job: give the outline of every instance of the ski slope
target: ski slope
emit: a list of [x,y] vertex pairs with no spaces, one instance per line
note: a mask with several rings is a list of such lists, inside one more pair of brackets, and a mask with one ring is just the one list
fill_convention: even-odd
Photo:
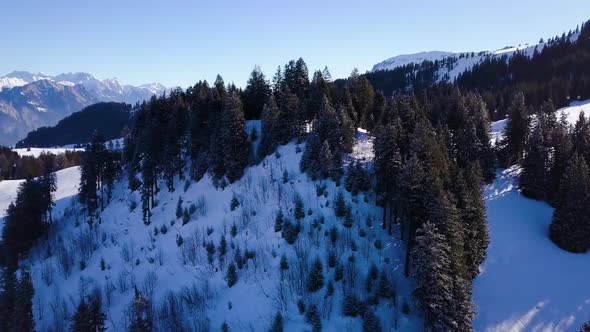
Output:
[[23,156],[38,157],[42,154],[54,154],[56,155],[65,153],[67,151],[83,151],[83,148],[76,148],[72,147],[58,148],[19,148],[12,150],[20,155],[18,156]]
[[481,273],[475,280],[473,294],[478,313],[474,322],[475,330],[485,332],[505,332],[538,331],[554,332],[563,331],[576,331],[582,323],[590,319],[590,253],[582,254],[573,254],[562,250],[552,243],[548,236],[548,227],[551,221],[553,210],[547,203],[528,199],[520,195],[517,189],[518,176],[520,171],[517,167],[498,171],[496,182],[485,188],[488,222],[491,240],[486,259],[481,268]]

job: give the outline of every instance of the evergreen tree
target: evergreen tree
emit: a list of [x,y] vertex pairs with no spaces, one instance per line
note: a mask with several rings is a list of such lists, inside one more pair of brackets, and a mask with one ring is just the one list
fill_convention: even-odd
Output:
[[544,138],[543,128],[541,124],[538,120],[534,126],[527,143],[526,148],[526,153],[522,165],[522,172],[520,180],[520,187],[522,194],[529,198],[543,200],[546,198],[545,190],[547,189],[548,180],[549,158],[549,153]]
[[318,311],[317,306],[314,304],[310,304],[305,314],[306,320],[312,327],[312,332],[320,332],[322,329],[321,318]]
[[321,289],[324,285],[323,265],[320,258],[315,258],[310,274],[308,278],[307,285],[308,291],[315,292]]
[[305,211],[302,199],[298,196],[296,196],[295,200],[295,204],[294,215],[296,221],[303,219],[305,216]]
[[575,152],[562,178],[558,199],[550,227],[550,238],[560,247],[570,252],[583,253],[590,249],[590,174],[587,164],[583,158]]
[[228,287],[230,288],[236,284],[238,280],[238,274],[237,276],[236,266],[232,263],[230,263],[230,264],[227,271],[226,279]]
[[286,144],[293,139],[303,136],[304,130],[304,123],[302,119],[300,103],[299,97],[288,89],[283,91],[280,100],[280,109],[276,120],[273,126],[273,132],[272,136],[277,144]]
[[15,331],[31,332],[35,331],[35,322],[33,314],[33,302],[34,290],[30,274],[28,270],[24,269],[21,274],[18,284],[13,314],[13,320],[11,326],[11,331]]
[[152,310],[150,301],[147,299],[135,288],[135,293],[134,298],[131,304],[130,311],[130,320],[129,331],[134,332],[148,332],[152,331],[153,322],[152,321]]
[[283,213],[281,209],[280,208],[275,218],[275,224],[274,228],[275,232],[279,232],[282,230],[283,226],[283,220],[284,218]]
[[272,153],[278,144],[277,139],[275,136],[276,132],[275,125],[279,114],[279,110],[275,98],[271,96],[267,103],[264,105],[261,117],[261,140],[259,144],[258,151],[258,158],[262,159],[266,156]]
[[333,204],[335,213],[336,216],[341,218],[345,216],[347,209],[346,204],[343,193],[340,190],[337,194]]
[[270,329],[269,332],[283,332],[283,318],[281,313],[277,311],[276,315],[275,315]]
[[309,174],[312,179],[316,179],[320,176],[322,168],[318,160],[318,156],[320,155],[320,150],[322,146],[317,135],[313,133],[307,137],[305,150],[300,161],[300,170]]
[[251,73],[246,86],[242,94],[242,99],[245,116],[245,118],[249,120],[254,119],[259,119],[263,110],[263,106],[267,103],[271,93],[270,85],[262,72],[258,66],[256,66]]
[[446,239],[438,230],[434,224],[427,222],[417,231],[416,244],[412,251],[413,275],[416,279],[416,293],[423,305],[425,314],[425,325],[427,330],[440,331],[450,331],[456,329],[456,322],[452,321],[452,316],[449,312],[452,308],[453,295],[452,292],[452,283],[450,253],[450,248],[446,243]]
[[383,329],[381,329],[381,324],[379,319],[372,310],[368,309],[370,310],[365,310],[365,312],[363,316],[363,331],[366,332],[379,332]]
[[247,136],[245,132],[245,121],[241,102],[237,93],[231,93],[228,97],[224,109],[221,124],[222,131],[223,153],[224,156],[223,163],[227,173],[227,177],[230,182],[233,182],[240,178],[248,162],[249,145]]
[[16,275],[14,269],[10,267],[4,267],[2,270],[1,289],[0,296],[0,331],[11,331],[13,316],[17,294],[17,284]]
[[525,101],[524,94],[521,92],[515,96],[509,109],[509,115],[507,124],[504,131],[504,139],[503,143],[505,151],[505,162],[508,164],[516,164],[521,162],[527,137],[529,130],[529,122],[530,122]]
[[83,298],[80,302],[73,317],[71,318],[72,322],[71,331],[80,332],[95,331],[97,332],[106,331],[105,323],[106,315],[102,311],[102,304],[99,296],[93,296],[93,297],[88,305]]

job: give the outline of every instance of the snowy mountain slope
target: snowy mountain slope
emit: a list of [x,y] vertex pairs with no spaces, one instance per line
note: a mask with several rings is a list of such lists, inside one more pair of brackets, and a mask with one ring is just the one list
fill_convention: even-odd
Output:
[[26,85],[0,91],[0,127],[0,144],[13,144],[23,137],[30,131],[39,127],[56,124],[59,120],[97,101],[97,100],[80,85],[72,86],[63,85],[47,80],[39,80]]
[[486,260],[481,268],[482,272],[474,281],[474,301],[478,308],[478,314],[474,322],[475,330],[484,332],[556,331],[576,331],[579,326],[590,318],[590,289],[587,284],[590,273],[590,254],[572,254],[558,248],[548,237],[548,230],[553,210],[550,206],[543,202],[531,200],[521,196],[517,189],[519,169],[514,167],[498,172],[498,180],[485,188],[486,204],[491,240]]
[[76,148],[72,145],[67,147],[59,148],[29,148],[31,149],[24,148],[12,149],[16,152],[21,156],[27,156],[38,157],[42,154],[62,154],[68,151],[83,151],[83,148]]
[[[565,116],[568,123],[574,125],[578,119],[581,113],[583,112],[587,118],[590,116],[590,100],[586,100],[582,101],[572,101],[569,106],[556,110],[556,116],[558,120],[563,116]],[[504,119],[491,123],[491,138],[493,144],[500,141],[503,137],[503,132],[506,126],[508,119]]]
[[[493,51],[467,52],[456,52],[434,51],[422,52],[413,54],[401,55],[392,57],[374,65],[371,71],[390,70],[410,64],[420,64],[425,61],[442,61],[446,64],[438,70],[437,75],[439,81],[451,82],[458,77],[459,74],[471,68],[476,64],[487,58],[492,57],[506,56],[509,57],[516,52],[520,52],[528,56],[532,56],[535,50],[541,51],[545,43],[537,44],[524,44],[516,46],[509,46]],[[574,34],[571,38],[575,40],[578,36]]]
[[[65,208],[71,204],[71,200],[78,194],[78,187],[80,176],[79,167],[71,167],[56,172],[57,184],[57,189],[54,195],[56,206],[54,207],[53,214],[58,217],[62,214]],[[0,182],[0,231],[7,208],[16,196],[18,185],[25,180],[6,180]]]
[[116,78],[100,80],[88,73],[81,72],[71,73],[64,73],[52,76],[42,73],[35,74],[24,71],[14,71],[4,76],[0,77],[0,90],[21,86],[41,80],[48,80],[64,86],[70,86],[81,85],[94,97],[100,101],[113,101],[131,103],[148,99],[153,95],[160,95],[166,91],[165,87],[158,83],[145,84],[139,86],[125,85],[121,85]]
[[[28,261],[35,284],[34,312],[38,330],[59,329],[69,324],[68,319],[82,294],[87,294],[96,288],[102,292],[110,331],[122,331],[125,325],[125,312],[132,299],[134,285],[153,300],[160,330],[172,330],[168,322],[184,322],[195,330],[207,324],[215,332],[225,320],[232,331],[263,331],[268,329],[273,315],[280,310],[284,315],[286,332],[310,329],[303,315],[299,314],[296,304],[299,299],[319,305],[324,331],[361,331],[361,319],[342,316],[343,292],[357,292],[360,296],[371,262],[386,270],[395,286],[397,305],[383,298],[376,309],[383,327],[399,326],[401,330],[417,330],[422,326],[411,300],[412,281],[403,278],[403,253],[401,240],[386,234],[377,223],[382,212],[374,203],[375,194],[352,196],[329,180],[314,182],[299,172],[300,151],[295,143],[280,147],[276,154],[268,157],[260,164],[247,169],[242,179],[222,189],[216,189],[208,176],[196,183],[176,181],[174,192],[170,193],[162,185],[157,197],[158,205],[153,209],[152,224],[147,227],[142,223],[140,206],[131,211],[132,202],[139,203],[139,192],[129,193],[125,179],[116,185],[112,200],[100,215],[100,222],[92,228],[87,224],[79,207],[67,199],[62,203],[68,206],[55,220],[55,226],[45,243],[41,242],[32,250]],[[289,245],[274,229],[274,218],[280,207],[288,220],[294,221],[293,202],[298,195],[302,199],[306,213],[302,223],[303,228],[295,245]],[[238,273],[238,283],[229,289],[224,280],[227,268],[239,247],[242,254],[247,250],[256,254]],[[323,261],[325,285],[318,293],[305,292],[309,265],[317,256]],[[354,226],[348,230],[334,214],[333,202],[338,191],[343,191],[347,202],[351,202],[354,219]],[[228,243],[227,253],[222,263],[217,248],[213,265],[209,264],[203,243],[211,241],[218,247],[223,233]],[[354,285],[333,280],[335,270],[327,265],[328,252],[333,250],[346,275],[356,280]],[[194,205],[195,212],[185,226],[175,215],[179,196],[185,209]],[[181,318],[163,315],[163,306],[175,304]],[[333,225],[338,232],[338,240],[332,245],[328,231]],[[279,263],[284,253],[290,269],[281,273]],[[411,304],[411,315],[401,314],[402,303]],[[233,212],[229,204],[235,195],[241,204]],[[334,284],[334,295],[325,297],[329,280]],[[168,301],[188,297],[200,300],[192,303]],[[317,196],[316,185],[326,185],[325,194]],[[230,230],[234,224],[238,229],[234,238]],[[288,175],[288,181],[282,181],[285,169]],[[182,236],[183,244],[177,245],[178,236]],[[105,262],[105,270],[100,268],[102,258]],[[353,254],[355,263],[348,262]],[[53,248],[49,257],[47,247]],[[257,127],[250,123],[247,128]]]
[[417,53],[409,54],[398,55],[391,58],[385,60],[373,66],[372,71],[386,70],[390,70],[410,64],[419,64],[425,61],[432,61],[441,60],[445,58],[452,57],[457,54],[452,52],[438,51],[428,51],[426,52],[421,52]]

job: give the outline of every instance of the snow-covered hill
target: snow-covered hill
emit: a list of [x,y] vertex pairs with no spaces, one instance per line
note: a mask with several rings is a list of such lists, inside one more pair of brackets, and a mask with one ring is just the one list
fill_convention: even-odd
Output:
[[[509,46],[493,51],[467,52],[456,52],[434,51],[423,52],[412,54],[394,56],[374,65],[371,71],[390,70],[410,64],[420,64],[425,61],[441,61],[446,64],[441,67],[437,73],[438,81],[452,82],[460,74],[487,58],[492,57],[506,56],[509,57],[516,52],[520,52],[528,56],[532,56],[535,50],[541,51],[545,43],[537,44],[523,44],[516,46]],[[577,35],[572,35],[573,39],[577,38]]]
[[[574,125],[578,119],[581,113],[583,112],[587,118],[590,116],[590,100],[585,100],[581,101],[572,101],[569,106],[556,110],[556,116],[558,120],[564,115],[569,124]],[[505,129],[508,119],[504,119],[491,123],[491,133],[492,145],[500,141],[503,137],[503,133]]]
[[[373,263],[385,272],[395,290],[395,301],[381,299],[376,311],[384,327],[398,326],[401,331],[420,330],[422,323],[411,299],[412,281],[403,277],[403,243],[396,237],[388,236],[378,223],[382,210],[374,204],[375,194],[360,194],[354,197],[328,180],[314,182],[298,170],[303,145],[291,144],[278,148],[277,153],[268,157],[260,164],[247,169],[241,180],[217,190],[208,176],[198,182],[176,181],[174,192],[168,192],[163,185],[157,196],[157,206],[153,209],[152,225],[143,225],[138,191],[130,194],[125,179],[115,186],[113,199],[100,215],[99,223],[90,228],[74,199],[59,193],[54,226],[46,241],[39,242],[24,263],[30,266],[35,286],[34,312],[38,330],[60,329],[65,327],[81,295],[97,289],[102,293],[110,331],[123,331],[125,324],[125,313],[132,300],[134,286],[152,299],[160,331],[174,331],[172,324],[184,323],[195,331],[207,325],[216,332],[225,320],[232,331],[266,331],[276,311],[283,312],[286,331],[302,331],[310,328],[296,306],[300,299],[308,306],[313,303],[317,304],[323,322],[323,331],[360,331],[362,319],[342,316],[343,294],[365,294],[366,278]],[[305,213],[301,231],[295,244],[289,245],[274,228],[276,213],[281,208],[287,221],[294,222],[294,202],[297,196],[302,199]],[[325,283],[320,291],[312,294],[306,291],[310,265],[316,257],[322,261]],[[352,228],[345,228],[342,220],[334,215],[334,198],[341,191],[351,206],[354,220]],[[247,251],[255,253],[238,272],[238,283],[229,289],[225,279],[227,268],[239,251],[243,256]],[[184,208],[194,211],[186,224],[176,216],[177,203],[180,197]],[[59,186],[71,187],[80,178],[77,170],[63,170],[70,173],[68,182],[58,176]],[[343,268],[344,280],[335,280],[336,268],[328,266],[329,253],[333,253],[338,265]],[[217,247],[211,265],[208,261],[205,244],[211,242]],[[227,253],[223,256],[218,255],[222,235],[227,240]],[[290,268],[281,272],[280,263],[284,254]],[[359,141],[370,148],[370,139],[364,133]],[[230,203],[235,196],[240,205],[232,210]],[[15,190],[15,184],[8,184],[1,191]],[[329,282],[335,287],[332,295],[327,294]],[[409,314],[401,312],[404,304],[408,305]],[[334,231],[337,235],[336,243],[331,242]],[[362,154],[364,159],[370,159],[370,154]],[[248,128],[257,127],[249,122]]]
[[519,169],[515,167],[499,171],[496,181],[485,188],[486,204],[491,241],[485,262],[481,268],[481,273],[474,282],[474,301],[479,312],[474,321],[476,331],[488,332],[551,331],[576,331],[582,324],[590,319],[590,288],[587,283],[590,272],[590,253],[582,254],[569,253],[558,248],[548,237],[548,228],[551,221],[553,209],[546,203],[525,198],[517,191]]

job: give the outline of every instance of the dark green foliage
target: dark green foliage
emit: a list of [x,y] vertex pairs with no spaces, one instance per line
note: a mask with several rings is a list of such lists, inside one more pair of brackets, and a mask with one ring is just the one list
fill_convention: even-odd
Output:
[[0,331],[10,331],[12,325],[16,299],[17,295],[17,290],[18,284],[15,273],[14,269],[5,266],[2,270],[1,288],[0,295]]
[[336,266],[337,260],[336,255],[334,251],[330,251],[328,257],[328,265],[330,268],[334,268]]
[[83,144],[90,141],[95,131],[100,131],[104,133],[106,140],[116,139],[120,137],[124,127],[130,124],[131,105],[113,102],[101,102],[89,106],[80,111],[76,112],[61,120],[54,127],[41,127],[27,134],[27,137],[16,144],[16,148],[33,147],[48,147],[63,146],[73,144]]
[[303,202],[301,198],[302,197],[296,196],[295,201],[295,209],[294,214],[295,220],[299,221],[305,217],[305,212]]
[[508,121],[504,133],[505,140],[502,143],[505,150],[505,161],[507,165],[519,163],[522,159],[526,140],[528,135],[530,121],[523,93],[518,93],[514,98],[510,107]]
[[589,169],[586,162],[582,157],[575,153],[572,158],[562,177],[560,186],[559,197],[549,230],[552,241],[565,250],[577,253],[584,253],[590,249],[590,176]]
[[185,208],[182,215],[182,225],[186,225],[190,220],[190,215],[189,210]]
[[182,202],[183,202],[181,197],[179,196],[178,202],[177,203],[176,212],[176,216],[179,220],[183,215],[183,213]]
[[297,306],[300,314],[303,314],[304,313],[306,308],[305,305],[305,304],[302,299],[299,299],[297,303]]
[[226,278],[227,284],[229,288],[230,288],[236,284],[238,280],[238,274],[237,276],[236,266],[232,263],[230,263],[230,264],[227,271]]
[[275,218],[275,222],[274,229],[275,232],[279,232],[282,230],[283,226],[283,220],[284,218],[283,213],[281,209],[280,208]]
[[233,211],[238,207],[239,207],[240,203],[237,197],[237,196],[234,195],[230,203],[230,210]]
[[227,251],[227,242],[224,235],[222,235],[220,240],[219,249],[219,254],[221,257],[225,256],[225,255]]
[[52,173],[39,179],[29,179],[21,183],[18,188],[16,199],[11,203],[6,211],[6,215],[4,219],[4,226],[2,230],[2,239],[9,265],[13,265],[17,263],[18,256],[28,251],[33,245],[38,238],[45,234],[51,219],[51,210],[53,206],[53,193],[56,189],[56,183],[55,174]]
[[353,218],[352,211],[350,206],[347,206],[345,209],[345,215],[344,213],[343,223],[344,227],[348,228],[350,229],[353,225],[354,220]]
[[106,315],[102,309],[102,302],[99,296],[93,295],[88,304],[83,298],[80,302],[75,313],[71,319],[72,323],[70,330],[76,332],[83,332],[94,331],[99,332],[106,331],[105,323]]
[[281,313],[279,312],[278,311],[275,315],[270,329],[269,332],[283,332],[283,318]]
[[579,332],[590,332],[590,321],[589,321],[581,325],[578,331]]
[[183,237],[179,234],[177,234],[176,239],[176,243],[178,247],[182,246],[183,242],[184,242]]
[[281,256],[280,265],[280,269],[284,271],[289,269],[289,267],[287,259],[285,255],[283,255]]
[[339,191],[336,196],[335,200],[334,201],[334,211],[336,216],[340,218],[345,216],[347,212],[347,208],[343,193]]
[[307,287],[309,292],[315,292],[323,288],[324,284],[323,265],[320,258],[316,258],[313,263],[311,271],[307,281]]
[[366,332],[380,332],[381,330],[381,324],[379,319],[372,310],[368,309],[370,310],[365,310],[363,317],[363,331]]
[[267,103],[271,93],[270,86],[264,75],[258,66],[256,66],[250,75],[245,89],[242,94],[242,99],[245,117],[248,120],[255,119],[259,119],[263,110],[263,106]]
[[298,222],[294,224],[287,220],[284,223],[282,231],[282,237],[290,244],[294,244],[297,239],[298,236],[301,229],[301,226],[299,222]]
[[335,244],[338,238],[338,231],[336,227],[334,226],[330,228],[330,241],[333,243],[331,244]]
[[17,285],[12,318],[11,331],[21,331],[30,332],[35,331],[35,322],[33,314],[33,298],[35,291],[32,283],[31,276],[28,270],[24,269],[21,274],[20,280],[19,280]]
[[356,297],[352,294],[348,294],[344,296],[343,307],[343,314],[346,316],[351,316],[353,317],[358,315],[358,301]]
[[135,295],[130,307],[130,318],[129,332],[148,332],[152,331],[153,322],[152,309],[150,301],[143,296],[136,288],[135,291]]
[[221,326],[221,331],[224,332],[228,332],[230,331],[228,323],[225,321],[224,321]]
[[283,171],[282,178],[282,182],[285,184],[289,182],[289,175],[286,169]]
[[310,324],[312,327],[312,331],[315,332],[320,332],[322,329],[321,318],[319,314],[318,310],[315,304],[311,304],[308,308],[305,315],[306,319],[306,322]]
[[233,223],[230,230],[230,234],[232,238],[235,238],[237,235],[237,227],[235,223]]
[[334,286],[332,282],[333,281],[329,281],[327,286],[326,293],[326,297],[332,296],[334,293]]
[[360,192],[365,192],[370,190],[371,188],[369,177],[367,173],[360,163],[356,162],[358,163],[354,163],[349,167],[347,175],[345,179],[345,186],[346,190],[350,192],[354,195],[358,194]]

